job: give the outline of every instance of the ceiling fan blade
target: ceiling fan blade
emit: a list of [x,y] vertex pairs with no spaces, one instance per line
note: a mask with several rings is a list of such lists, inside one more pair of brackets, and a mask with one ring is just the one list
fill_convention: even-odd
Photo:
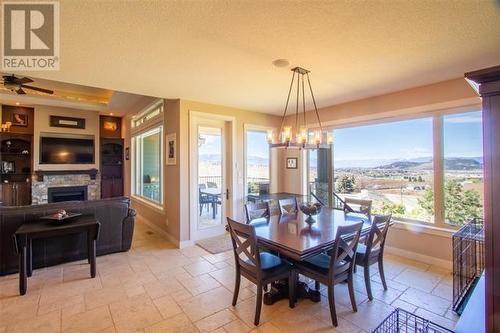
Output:
[[26,92],[21,88],[20,88],[16,90],[16,93],[19,94],[26,94]]
[[48,94],[52,94],[55,93],[51,90],[46,89],[32,86],[30,86],[22,84],[21,87],[28,89],[37,91],[42,92]]
[[34,82],[33,80],[27,77],[22,77],[24,78],[20,78],[16,79],[17,83],[22,84],[24,84]]

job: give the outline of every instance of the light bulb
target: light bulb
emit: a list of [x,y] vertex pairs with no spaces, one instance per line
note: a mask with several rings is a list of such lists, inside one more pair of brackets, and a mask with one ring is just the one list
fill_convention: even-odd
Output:
[[333,145],[334,138],[333,140],[333,135],[332,133],[328,133],[327,136],[327,144],[331,145],[332,143]]
[[321,131],[317,130],[319,131],[315,131],[314,138],[314,142],[316,145],[320,145],[322,141],[322,135]]
[[269,144],[273,144],[274,142],[274,131],[272,130],[268,130],[267,133],[267,139]]

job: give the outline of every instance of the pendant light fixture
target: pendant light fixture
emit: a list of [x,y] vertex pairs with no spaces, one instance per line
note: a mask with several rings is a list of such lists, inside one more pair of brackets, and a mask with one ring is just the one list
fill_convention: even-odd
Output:
[[[291,148],[308,149],[329,148],[333,142],[333,138],[331,134],[323,130],[309,76],[310,71],[300,67],[295,67],[291,69],[293,73],[283,114],[279,131],[277,134],[272,131],[268,131],[268,141],[271,148]],[[307,128],[305,87],[304,76],[306,77],[314,108],[316,117],[319,127],[311,131]],[[296,92],[295,119],[295,127],[286,124],[287,109],[290,104],[290,98],[295,87]]]

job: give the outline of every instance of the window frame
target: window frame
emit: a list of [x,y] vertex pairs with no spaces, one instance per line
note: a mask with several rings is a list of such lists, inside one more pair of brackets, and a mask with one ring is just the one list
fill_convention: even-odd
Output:
[[[243,191],[245,198],[248,196],[247,175],[248,175],[247,164],[248,153],[247,144],[248,144],[247,139],[247,132],[263,132],[267,134],[268,131],[273,131],[277,130],[273,127],[259,125],[249,124],[244,124],[243,143],[244,144],[243,151]],[[270,185],[270,189],[272,187],[271,183],[273,182],[272,177],[272,153],[270,148],[269,151],[268,158],[269,162],[268,171],[268,176]]]
[[[445,179],[444,160],[444,116],[447,115],[459,114],[477,111],[481,111],[481,105],[470,105],[472,106],[460,107],[430,111],[415,114],[386,117],[368,120],[349,122],[324,126],[324,130],[333,131],[348,128],[380,124],[386,124],[403,121],[427,118],[432,118],[433,162],[433,177],[434,207],[434,222],[428,222],[419,220],[407,219],[399,219],[395,218],[395,221],[401,224],[409,226],[419,226],[437,230],[444,230],[453,231],[458,230],[461,226],[449,224],[445,222],[444,195],[444,183]],[[332,159],[333,172],[335,175],[335,169],[333,158]],[[334,146],[333,150],[335,153],[335,133],[334,136]],[[307,176],[308,170],[305,170]]]
[[[138,125],[134,127],[134,122],[138,118],[147,117],[147,115],[155,112],[159,108],[164,109],[163,100],[159,100],[154,102],[130,119],[131,131],[131,145],[130,149],[131,163],[130,181],[131,187],[131,197],[135,200],[149,205],[155,209],[163,212],[165,203],[164,192],[164,173],[165,169],[164,164],[164,120],[163,111],[162,111]],[[137,154],[138,138],[157,130],[159,129],[160,141],[160,168],[159,172],[160,194],[160,202],[156,201],[142,195],[136,194],[138,173],[142,168],[143,159],[136,159]]]

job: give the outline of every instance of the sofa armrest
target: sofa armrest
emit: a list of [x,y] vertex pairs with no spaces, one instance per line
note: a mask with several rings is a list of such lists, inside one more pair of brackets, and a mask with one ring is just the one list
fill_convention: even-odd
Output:
[[129,208],[127,217],[125,217],[122,223],[122,251],[128,251],[131,247],[133,236],[135,220],[135,218],[137,214],[136,210],[132,208]]

